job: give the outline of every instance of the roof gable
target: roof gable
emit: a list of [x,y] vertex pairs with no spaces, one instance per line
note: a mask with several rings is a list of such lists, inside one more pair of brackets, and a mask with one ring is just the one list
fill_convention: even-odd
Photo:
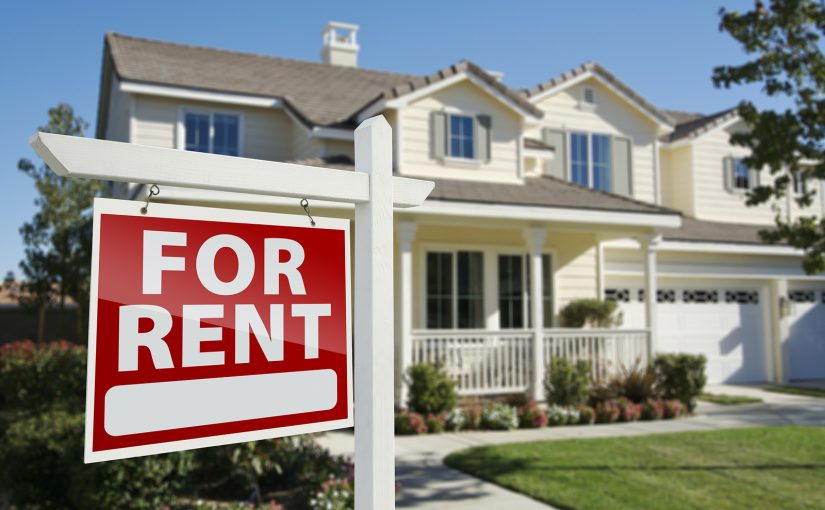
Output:
[[522,90],[523,95],[531,101],[535,103],[548,96],[568,88],[589,78],[594,78],[632,105],[645,115],[658,124],[670,127],[676,124],[673,118],[665,111],[656,107],[599,64],[591,61],[539,84],[532,88]]
[[699,115],[692,118],[684,117],[685,121],[677,125],[673,131],[665,137],[665,141],[670,142],[674,142],[686,139],[694,139],[704,134],[727,125],[739,118],[737,108],[733,107],[707,116]]

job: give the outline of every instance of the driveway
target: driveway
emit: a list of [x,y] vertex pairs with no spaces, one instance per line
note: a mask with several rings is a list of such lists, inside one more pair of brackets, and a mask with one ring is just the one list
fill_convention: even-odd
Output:
[[[396,475],[402,486],[401,496],[397,503],[397,508],[414,508],[424,510],[504,509],[509,510],[545,510],[551,507],[524,496],[443,466],[443,460],[448,454],[467,447],[531,441],[643,435],[661,433],[713,430],[740,427],[768,425],[788,425],[825,426],[825,399],[765,392],[753,387],[713,385],[706,388],[707,392],[755,396],[763,399],[765,403],[736,406],[722,406],[701,402],[695,416],[686,419],[652,422],[638,422],[606,425],[557,427],[499,432],[470,432],[396,437]],[[353,435],[348,432],[333,432],[318,439],[335,454],[351,455],[354,450]]]

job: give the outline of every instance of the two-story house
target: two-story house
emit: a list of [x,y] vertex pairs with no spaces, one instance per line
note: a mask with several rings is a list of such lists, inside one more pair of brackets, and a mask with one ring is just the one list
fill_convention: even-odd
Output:
[[[771,206],[745,207],[744,195],[761,177],[741,164],[742,149],[729,145],[729,133],[743,127],[734,110],[707,116],[659,109],[598,64],[588,63],[524,91],[505,86],[501,75],[464,60],[422,77],[358,68],[357,26],[331,22],[323,31],[322,62],[307,62],[107,34],[105,39],[97,128],[97,138],[232,156],[352,169],[353,130],[362,120],[381,113],[393,127],[394,171],[399,175],[432,179],[437,186],[423,207],[396,211],[396,359],[398,375],[413,362],[443,360],[465,395],[526,391],[552,355],[591,359],[595,375],[646,359],[653,352],[705,353],[711,382],[757,382],[791,379],[825,378],[825,277],[803,275],[799,252],[785,246],[768,246],[759,241],[758,231],[772,224]],[[297,200],[162,187],[160,201],[300,213]],[[616,329],[564,329],[557,318],[561,308],[578,297],[618,300],[624,323]],[[799,182],[796,187],[815,186],[820,200],[814,208],[800,212],[791,201],[775,205],[787,214],[822,214],[822,183]],[[351,217],[352,210],[337,203],[312,203],[315,214]],[[145,196],[145,187],[112,185],[113,195],[136,199]],[[403,400],[403,384],[398,376],[397,396]]]

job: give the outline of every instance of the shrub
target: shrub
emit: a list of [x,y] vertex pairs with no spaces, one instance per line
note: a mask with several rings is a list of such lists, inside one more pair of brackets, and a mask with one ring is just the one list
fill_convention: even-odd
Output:
[[658,420],[663,418],[664,414],[664,408],[660,400],[654,399],[647,399],[642,405],[641,420]]
[[685,410],[684,406],[681,401],[677,400],[665,400],[664,403],[664,418],[669,419],[673,419],[678,418],[684,414]]
[[581,418],[581,416],[578,408],[571,407],[559,406],[554,404],[550,406],[547,413],[548,415],[548,424],[552,426],[558,426],[570,424],[577,424]]
[[446,414],[433,414],[431,413],[426,416],[425,423],[426,421],[427,431],[430,433],[441,433],[445,431],[446,427]]
[[406,435],[423,434],[427,433],[427,423],[422,415],[405,409],[397,413],[395,417],[395,434],[400,435]]
[[577,408],[580,418],[578,424],[593,424],[596,418],[594,409],[588,405],[580,404]]
[[0,349],[0,408],[15,415],[37,413],[50,409],[58,408],[70,412],[82,412],[84,408],[86,389],[86,348],[64,341],[59,341],[41,345],[25,340],[3,345]]
[[695,409],[697,398],[701,393],[706,383],[706,376],[705,372],[706,360],[705,355],[677,354],[659,354],[654,358],[653,365],[661,387],[662,399],[678,399],[683,403],[689,413]]
[[545,396],[548,404],[555,404],[563,406],[571,406],[583,403],[587,400],[588,394],[590,366],[588,361],[580,360],[574,365],[568,359],[560,357],[553,357],[547,368],[544,382]]
[[643,402],[649,398],[655,398],[659,396],[656,372],[648,365],[642,367],[638,361],[633,367],[623,367],[620,374],[612,380],[612,384],[618,396],[625,397],[635,403],[639,403]]
[[592,382],[588,392],[588,406],[595,407],[601,403],[612,401],[619,397],[616,386],[613,381]]
[[409,386],[408,406],[413,411],[424,414],[434,413],[434,414],[450,412],[455,407],[458,399],[455,383],[440,364],[431,364],[424,363],[411,366],[408,370]]
[[570,302],[560,310],[560,317],[562,322],[565,327],[580,328],[586,325],[594,327],[607,328],[619,325],[621,321],[616,314],[618,306],[617,301],[604,301],[597,299],[577,299]]
[[464,413],[466,419],[465,428],[469,430],[477,430],[481,428],[482,424],[482,418],[484,410],[482,403],[478,401],[474,401],[466,406]]
[[547,425],[548,419],[547,415],[542,410],[535,401],[531,400],[518,408],[519,426],[521,428],[539,428]]
[[595,423],[614,423],[618,421],[621,411],[618,405],[613,401],[607,401],[597,404],[594,409],[595,415]]
[[467,414],[465,411],[459,408],[455,408],[447,413],[445,419],[445,429],[451,431],[456,432],[467,428],[468,421]]
[[83,444],[84,414],[58,410],[13,422],[7,430],[0,454],[2,460],[2,486],[12,488],[11,500],[14,505],[24,508],[112,509],[154,509],[166,506],[183,487],[191,467],[191,452],[185,452],[83,465]]
[[310,510],[350,510],[354,508],[354,489],[351,477],[342,479],[332,479],[327,481],[322,484],[321,488],[309,502],[309,506]]
[[481,428],[489,430],[511,430],[517,428],[518,424],[518,418],[516,409],[505,404],[493,403],[484,408],[481,415]]
[[621,397],[615,402],[620,412],[618,421],[627,422],[637,421],[640,417],[641,413],[641,405],[636,403],[625,397]]

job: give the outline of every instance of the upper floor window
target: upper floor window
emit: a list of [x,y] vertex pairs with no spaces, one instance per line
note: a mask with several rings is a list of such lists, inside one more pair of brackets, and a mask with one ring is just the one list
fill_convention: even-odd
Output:
[[183,121],[184,150],[236,156],[240,155],[240,120],[239,115],[220,113],[185,112]]
[[473,159],[474,157],[475,138],[474,127],[475,122],[473,117],[462,115],[449,115],[449,153],[450,157],[458,158]]
[[808,190],[807,179],[800,172],[796,172],[792,174],[792,180],[793,190],[794,194],[801,195],[806,194]]
[[735,159],[734,166],[734,189],[743,189],[745,190],[750,189],[750,169],[745,165],[741,159]]
[[730,192],[736,192],[745,191],[753,189],[759,185],[759,172],[746,166],[741,158],[725,157],[723,161],[724,173],[724,181],[726,190]]
[[611,140],[610,135],[579,133],[570,133],[570,180],[579,185],[608,192],[612,190],[611,179],[612,163]]

